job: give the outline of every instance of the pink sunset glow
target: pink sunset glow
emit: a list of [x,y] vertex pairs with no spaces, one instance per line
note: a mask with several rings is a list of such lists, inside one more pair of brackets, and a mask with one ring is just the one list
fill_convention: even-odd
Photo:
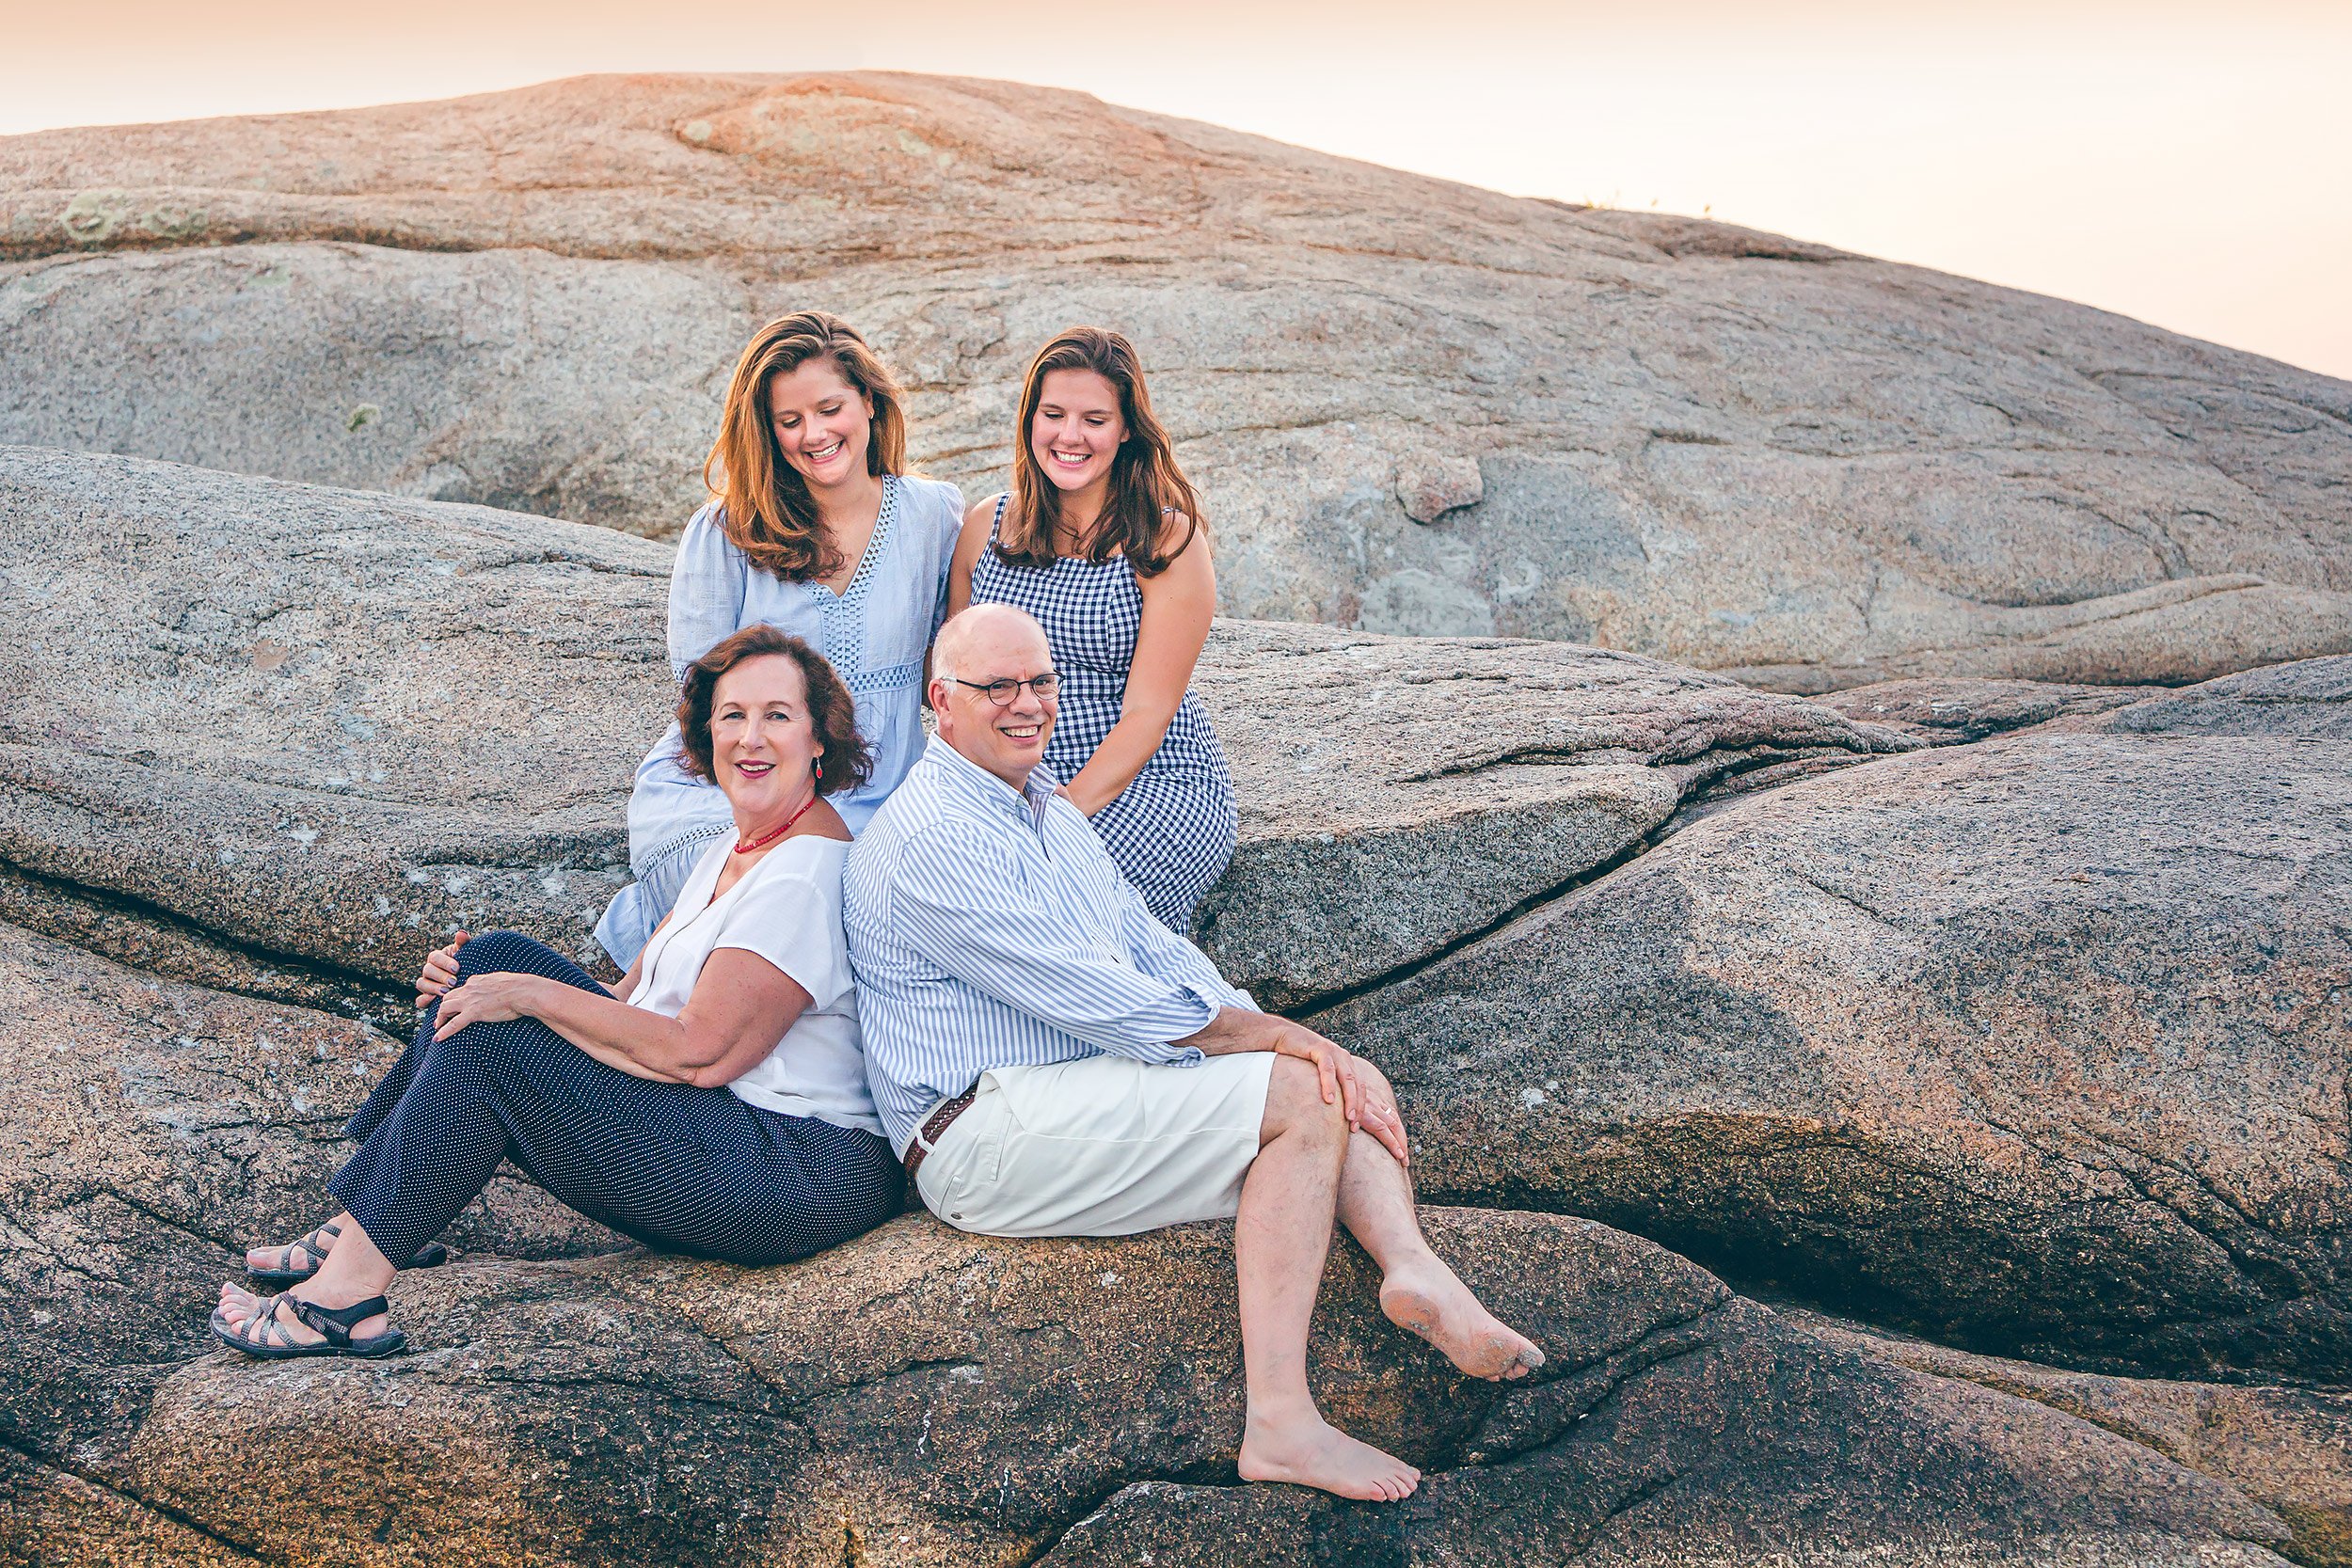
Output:
[[891,69],[1004,78],[1086,90],[1106,99],[1509,192],[1698,214],[2085,302],[2337,375],[2352,376],[2352,308],[2344,303],[2342,258],[2352,251],[2352,182],[2341,127],[2343,71],[2352,57],[2352,7],[2259,0],[2239,4],[1724,4],[1642,8],[1565,5],[1231,4],[1019,9],[915,1],[848,11],[713,0],[660,7],[635,0],[420,1],[394,7],[123,3],[20,9],[0,59],[0,134],[70,125],[349,106],[479,92],[586,71]]

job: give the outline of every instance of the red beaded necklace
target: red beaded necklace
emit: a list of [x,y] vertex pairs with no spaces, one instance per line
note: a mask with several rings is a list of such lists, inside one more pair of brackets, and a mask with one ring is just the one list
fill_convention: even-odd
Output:
[[735,846],[734,854],[751,853],[774,842],[786,833],[817,803],[818,797],[813,793],[811,799],[776,828],[755,839],[745,841],[739,840]]

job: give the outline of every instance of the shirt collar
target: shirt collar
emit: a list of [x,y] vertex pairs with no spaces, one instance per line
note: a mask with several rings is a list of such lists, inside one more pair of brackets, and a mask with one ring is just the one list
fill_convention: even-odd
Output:
[[1042,762],[1033,769],[1022,790],[1014,791],[1003,781],[955,751],[944,738],[934,734],[927,746],[927,758],[935,761],[959,797],[982,809],[1007,813],[1040,827],[1061,782],[1053,770]]

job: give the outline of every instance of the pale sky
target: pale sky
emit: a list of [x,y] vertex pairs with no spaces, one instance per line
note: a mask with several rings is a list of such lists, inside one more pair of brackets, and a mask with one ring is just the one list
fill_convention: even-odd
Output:
[[0,0],[0,132],[448,97],[597,71],[889,69],[996,77],[1050,85],[1508,192],[1698,214],[2074,299],[2352,379],[2352,0],[2239,0],[2235,2],[1707,0],[1684,5],[1395,4],[1389,0],[949,5],[933,0],[804,7],[731,0],[407,0],[350,7],[263,0]]

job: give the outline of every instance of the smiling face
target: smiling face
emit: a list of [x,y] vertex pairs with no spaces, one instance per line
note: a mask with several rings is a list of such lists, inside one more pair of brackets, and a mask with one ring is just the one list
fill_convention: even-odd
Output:
[[779,452],[813,491],[831,488],[866,474],[873,415],[872,403],[829,356],[818,356],[771,377],[767,386],[771,430]]
[[1041,382],[1038,406],[1031,420],[1029,437],[1033,458],[1057,488],[1066,493],[1107,483],[1115,457],[1128,434],[1118,388],[1101,373],[1088,369],[1058,369],[1047,372]]
[[713,686],[709,725],[714,779],[730,802],[739,829],[764,825],[798,807],[815,789],[815,767],[822,749],[810,717],[804,678],[797,660],[782,654],[748,657],[721,675]]
[[930,696],[942,738],[960,754],[1018,790],[1041,760],[1057,714],[1057,703],[1023,685],[1009,705],[999,708],[985,692],[959,682],[985,683],[998,679],[1025,680],[1053,671],[1051,651],[1041,628],[1024,612],[1000,605],[983,605],[963,611],[943,629],[935,654]]

